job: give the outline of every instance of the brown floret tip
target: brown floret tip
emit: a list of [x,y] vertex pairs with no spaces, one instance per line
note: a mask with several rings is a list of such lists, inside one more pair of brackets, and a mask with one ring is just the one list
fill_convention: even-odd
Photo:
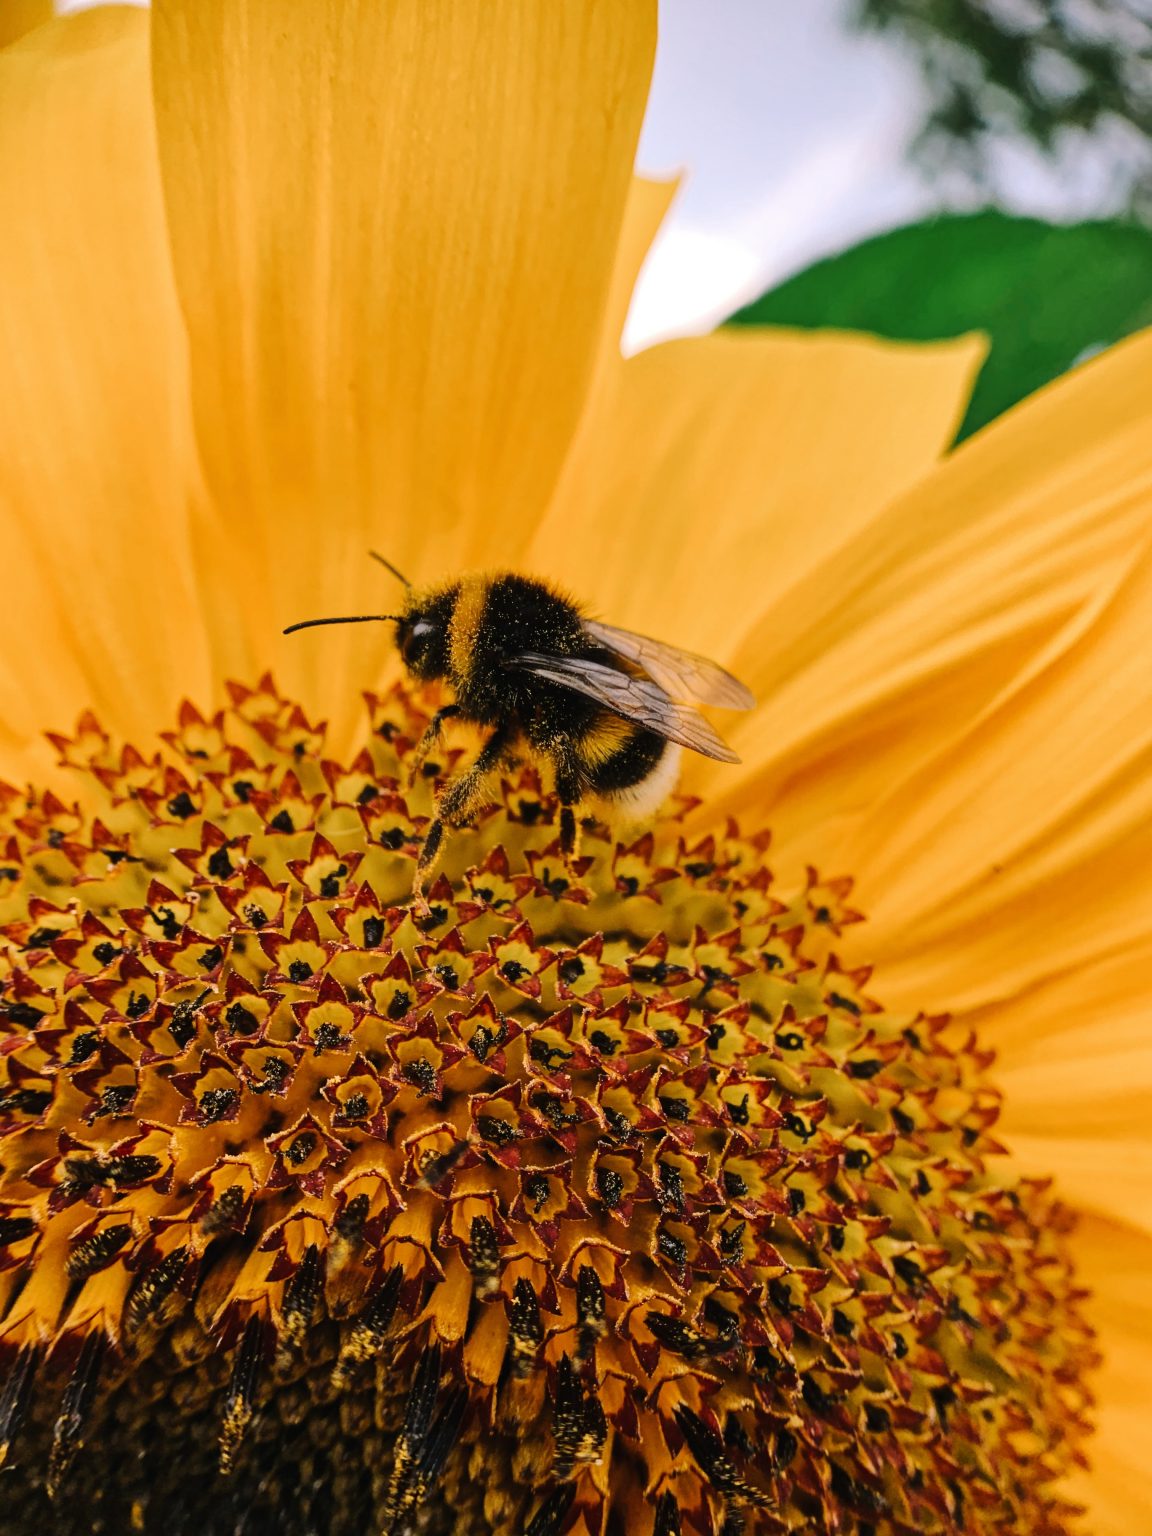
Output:
[[476,828],[455,836],[420,920],[406,899],[434,785],[404,774],[428,712],[402,689],[370,699],[372,742],[347,766],[325,756],[324,733],[264,680],[208,719],[187,705],[155,754],[116,748],[90,715],[57,747],[86,778],[82,810],[53,794],[0,789],[0,1432],[6,1531],[232,1533],[634,1535],[1053,1536],[1076,1528],[1059,1480],[1083,1455],[1092,1347],[1066,1251],[1067,1216],[1041,1184],[1011,1179],[998,1162],[989,1058],[940,1017],[895,1017],[871,999],[868,972],[843,969],[834,951],[852,912],[848,882],[811,879],[794,897],[777,895],[766,865],[767,837],[728,832],[688,844],[674,819],[626,846],[591,827],[575,868],[558,855],[556,806],[529,767],[514,771]]

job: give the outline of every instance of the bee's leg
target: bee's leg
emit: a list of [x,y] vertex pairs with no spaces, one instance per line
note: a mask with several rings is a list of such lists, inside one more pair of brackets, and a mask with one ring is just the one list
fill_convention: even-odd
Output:
[[557,757],[555,764],[556,790],[560,805],[560,848],[565,861],[570,865],[577,855],[579,848],[579,824],[576,817],[575,808],[583,796],[584,788],[583,775],[577,760],[567,757]]
[[413,784],[419,775],[432,748],[438,744],[441,738],[443,720],[459,715],[460,711],[459,705],[449,704],[437,710],[432,717],[412,755],[407,768],[408,781],[409,785]]
[[438,859],[443,842],[444,822],[437,816],[429,824],[418,856],[413,885],[413,903],[422,916],[427,916],[430,909],[424,893],[428,879]]
[[436,815],[429,825],[417,863],[414,880],[413,899],[418,910],[425,913],[428,909],[423,893],[427,880],[441,849],[445,830],[463,827],[484,803],[486,779],[505,757],[514,734],[510,725],[500,725],[490,736],[469,768],[444,791],[436,807]]

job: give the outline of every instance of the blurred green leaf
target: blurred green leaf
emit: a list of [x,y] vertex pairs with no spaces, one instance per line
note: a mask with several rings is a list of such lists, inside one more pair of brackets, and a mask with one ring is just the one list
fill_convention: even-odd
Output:
[[969,215],[944,216],[877,237],[798,274],[731,316],[729,324],[863,330],[893,339],[939,340],[977,329],[986,332],[993,343],[958,437],[965,437],[1068,368],[1085,353],[1107,345],[1152,322],[1152,230],[1133,224],[1102,221],[1062,227],[990,211]]

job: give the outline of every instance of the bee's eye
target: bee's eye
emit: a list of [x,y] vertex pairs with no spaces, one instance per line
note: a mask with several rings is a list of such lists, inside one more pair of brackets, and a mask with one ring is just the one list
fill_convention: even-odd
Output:
[[435,631],[435,626],[427,621],[420,620],[414,623],[404,638],[402,645],[402,654],[405,662],[411,664],[419,660],[426,649],[429,639]]

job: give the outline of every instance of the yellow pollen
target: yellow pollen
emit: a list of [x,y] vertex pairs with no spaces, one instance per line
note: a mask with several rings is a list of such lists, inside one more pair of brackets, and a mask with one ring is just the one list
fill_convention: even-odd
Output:
[[459,597],[453,608],[449,637],[449,659],[453,673],[458,677],[467,677],[471,669],[471,658],[480,630],[491,581],[482,575],[475,574],[461,579]]
[[873,1536],[1072,1532],[1059,1481],[1083,1452],[1092,1348],[1066,1252],[1067,1217],[1040,1183],[1011,1180],[998,1163],[989,1059],[939,1017],[896,1017],[872,999],[868,973],[836,962],[838,936],[856,917],[843,879],[780,896],[769,875],[767,836],[727,832],[687,844],[674,818],[624,846],[594,825],[573,868],[559,856],[557,809],[530,768],[515,770],[476,827],[453,838],[423,920],[406,903],[435,786],[404,773],[429,711],[403,689],[370,699],[371,741],[350,764],[330,760],[318,728],[265,679],[207,720],[188,705],[155,755],[120,749],[86,716],[60,753],[85,776],[81,805],[0,788],[0,1442],[6,1530],[59,1532],[272,1529],[286,1533],[420,1533]]

